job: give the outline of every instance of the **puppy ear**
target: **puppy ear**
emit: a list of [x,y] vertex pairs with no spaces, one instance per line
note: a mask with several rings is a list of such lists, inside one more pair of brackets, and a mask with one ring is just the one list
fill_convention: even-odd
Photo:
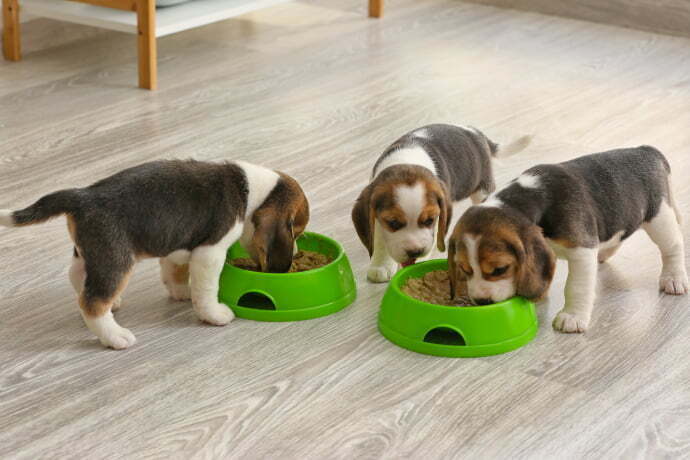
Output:
[[555,270],[556,258],[554,252],[548,245],[539,226],[531,225],[521,232],[522,245],[517,245],[516,251],[519,265],[516,282],[516,293],[528,299],[539,300],[546,294],[553,278]]
[[438,204],[440,208],[440,212],[438,224],[437,241],[437,247],[439,251],[443,252],[446,250],[445,239],[452,217],[452,202],[448,188],[444,183],[440,182],[441,186],[441,191],[438,196]]
[[467,281],[463,271],[457,267],[456,258],[457,249],[455,239],[451,238],[448,247],[448,273],[450,285],[450,297],[453,301],[458,295],[458,291],[461,285]]
[[253,221],[255,228],[252,241],[258,260],[259,265],[262,272],[288,272],[292,262],[294,240],[292,232],[294,218],[283,216],[272,207],[268,207],[254,212]]
[[358,235],[360,239],[368,251],[371,258],[373,252],[373,245],[375,218],[375,212],[371,198],[373,188],[373,184],[369,184],[361,193],[357,199],[352,211],[352,220]]

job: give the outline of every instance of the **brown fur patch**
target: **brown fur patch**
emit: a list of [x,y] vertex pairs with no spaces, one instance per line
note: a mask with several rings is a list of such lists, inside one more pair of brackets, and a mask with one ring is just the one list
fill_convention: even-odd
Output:
[[[452,242],[458,254],[458,265],[468,264],[466,250],[463,252],[465,234],[481,236],[477,255],[483,278],[490,281],[494,281],[512,276],[514,277],[517,294],[532,299],[539,299],[544,295],[550,284],[555,268],[555,256],[543,236],[540,228],[514,213],[507,212],[498,208],[474,206],[467,210],[458,223],[451,237]],[[506,273],[496,276],[491,275],[495,268],[510,266]]]
[[399,229],[390,226],[389,222],[395,221],[408,226],[407,216],[397,203],[395,192],[399,187],[412,187],[420,183],[424,186],[426,203],[421,214],[415,217],[415,222],[422,223],[430,217],[439,218],[438,243],[439,249],[445,250],[444,242],[448,224],[451,218],[452,206],[446,186],[437,179],[428,169],[414,165],[394,165],[384,170],[363,190],[353,208],[352,219],[359,236],[371,255],[373,248],[373,226],[377,219],[392,232]]
[[184,284],[188,283],[189,279],[189,264],[184,264],[182,265],[175,265],[172,275],[174,282],[178,284]]
[[132,268],[128,272],[123,275],[114,294],[107,299],[97,298],[88,299],[85,294],[86,290],[83,290],[79,297],[79,304],[85,315],[93,317],[99,317],[104,315],[111,310],[112,306],[115,301],[122,293],[126,287],[133,272]]

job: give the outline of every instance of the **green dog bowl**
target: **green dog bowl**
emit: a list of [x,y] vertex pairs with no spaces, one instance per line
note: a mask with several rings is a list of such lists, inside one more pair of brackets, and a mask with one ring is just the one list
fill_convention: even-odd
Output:
[[[297,240],[298,249],[322,253],[334,260],[328,265],[308,271],[292,273],[264,273],[245,270],[226,263],[221,274],[219,294],[219,301],[230,307],[237,317],[261,321],[295,321],[316,318],[334,313],[351,304],[356,299],[356,286],[348,258],[340,244],[326,236],[307,232]],[[228,252],[228,260],[250,256],[237,242]]]
[[418,278],[431,271],[438,270],[448,270],[447,259],[424,262],[407,267],[396,274],[391,281],[382,301],[378,322],[379,330],[388,340],[402,347],[419,353],[449,357],[480,357],[508,352],[524,345],[534,338],[539,328],[534,304],[521,297],[515,297],[493,305],[470,307],[457,307],[436,305],[417,300],[402,292],[401,288],[408,278]]

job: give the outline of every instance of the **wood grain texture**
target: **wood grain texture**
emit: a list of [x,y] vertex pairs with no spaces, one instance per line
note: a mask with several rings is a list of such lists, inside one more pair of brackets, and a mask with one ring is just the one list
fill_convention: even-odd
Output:
[[155,0],[136,0],[138,40],[138,65],[139,87],[145,89],[153,90],[157,89],[157,42],[155,30],[156,30],[156,13]]
[[690,37],[690,0],[584,0],[573,1],[563,0],[464,0],[469,2],[543,13],[639,29],[655,32]]
[[21,58],[21,40],[19,14],[19,6],[17,0],[2,0],[3,29],[2,30],[2,45],[4,58],[10,61],[19,61]]
[[369,0],[369,17],[381,18],[383,16],[384,0]]
[[499,143],[530,132],[536,137],[528,150],[497,165],[497,182],[502,185],[530,166],[621,146],[651,143],[667,154],[674,171],[679,206],[686,217],[690,212],[690,40],[446,0],[393,0],[384,21],[369,21],[362,1],[311,1],[286,4],[159,40],[160,67],[174,77],[158,92],[134,91],[130,82],[135,53],[127,35],[44,20],[25,24],[25,50],[31,57],[18,64],[0,62],[0,208],[19,207],[56,188],[85,185],[128,166],[158,158],[241,159],[270,165],[298,177],[313,205],[310,229],[332,236],[344,244],[359,283],[359,297],[352,306],[332,316],[304,322],[272,324],[238,320],[221,329],[198,322],[188,303],[168,301],[154,260],[139,264],[131,280],[117,321],[137,334],[138,345],[124,352],[105,351],[83,326],[66,272],[72,250],[63,218],[25,229],[0,229],[0,458],[525,458],[682,458],[690,456],[690,299],[658,294],[659,253],[643,233],[635,234],[601,270],[591,332],[567,336],[553,332],[549,323],[562,305],[566,268],[561,262],[548,299],[539,306],[540,332],[533,342],[516,352],[487,358],[450,360],[414,354],[389,344],[376,330],[377,308],[385,287],[365,282],[367,256],[350,223],[349,208],[365,183],[376,156],[403,132],[433,121],[476,125]]
[[138,0],[69,0],[74,2],[86,3],[92,5],[105,7],[128,11],[137,11],[137,6]]

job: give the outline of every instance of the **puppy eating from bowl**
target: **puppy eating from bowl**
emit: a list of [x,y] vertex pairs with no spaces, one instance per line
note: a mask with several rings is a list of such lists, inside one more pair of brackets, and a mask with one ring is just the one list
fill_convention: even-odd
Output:
[[10,227],[33,225],[64,214],[74,247],[69,277],[78,297],[82,316],[87,326],[105,346],[122,350],[136,343],[134,335],[116,322],[112,312],[120,306],[120,299],[137,261],[147,258],[159,258],[162,280],[175,300],[191,300],[199,319],[214,325],[225,325],[234,318],[233,311],[218,302],[219,279],[229,246],[239,240],[263,272],[285,272],[290,268],[296,240],[304,231],[309,219],[308,202],[299,184],[286,174],[241,161],[224,163],[170,160],[150,162],[121,171],[88,187],[62,190],[46,195],[29,207],[17,211],[0,210],[0,224]]
[[479,205],[470,207],[461,217],[450,238],[448,256],[451,291],[457,283],[466,282],[469,295],[477,304],[495,303],[517,295],[537,301],[546,294],[554,274],[556,256],[568,262],[568,274],[565,290],[565,305],[552,322],[555,330],[572,333],[585,332],[588,328],[595,299],[597,264],[607,261],[628,237],[642,227],[661,251],[662,269],[659,285],[661,290],[672,295],[686,294],[688,289],[681,221],[671,187],[669,162],[656,148],[646,146],[609,151],[580,157],[563,163],[539,165],[531,168]]
[[370,182],[361,192],[352,210],[352,219],[359,238],[367,249],[371,259],[366,278],[373,282],[388,282],[401,265],[406,266],[429,257],[435,246],[441,252],[445,252],[445,239],[453,214],[453,207],[466,198],[477,204],[495,189],[491,158],[507,156],[520,151],[528,145],[530,138],[525,136],[505,146],[499,146],[475,128],[441,124],[434,124],[419,128],[404,135],[387,148],[375,163]]

